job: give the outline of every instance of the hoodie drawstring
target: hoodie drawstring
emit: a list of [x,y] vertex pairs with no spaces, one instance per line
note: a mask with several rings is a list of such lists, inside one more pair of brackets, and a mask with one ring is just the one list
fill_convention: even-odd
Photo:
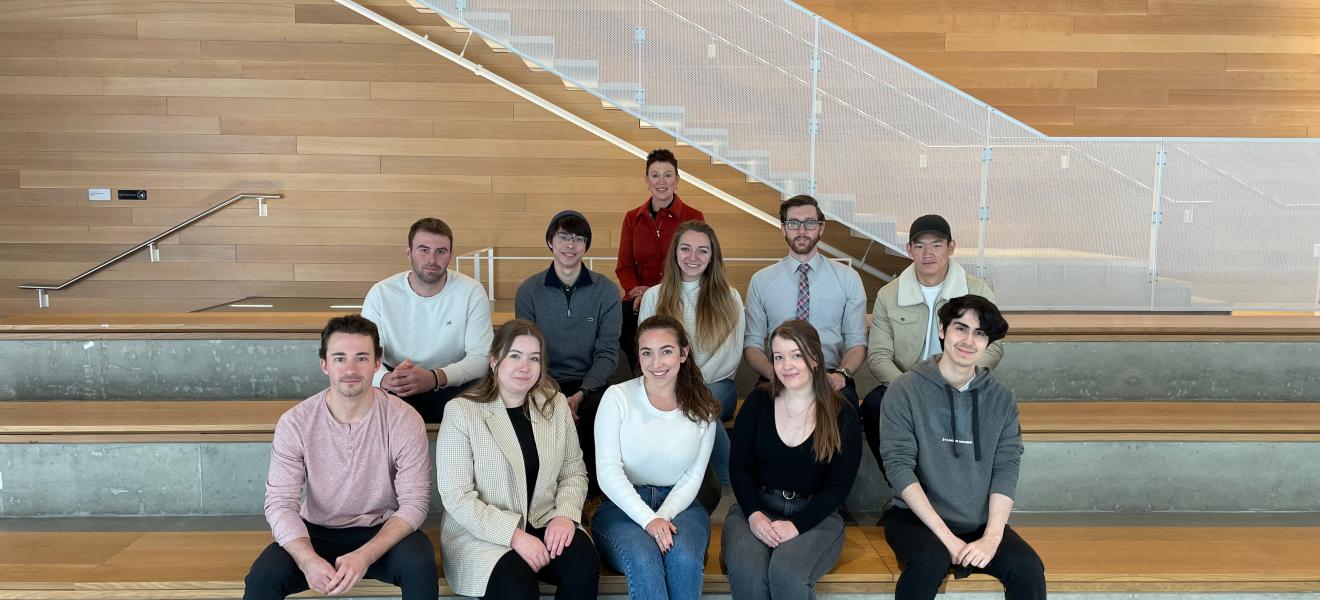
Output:
[[[975,461],[980,462],[982,458],[979,436],[979,394],[977,389],[972,389],[972,433]],[[955,457],[961,457],[956,437],[957,429],[956,410],[952,386],[945,384],[944,387],[950,412],[950,438],[952,442],[952,449]]]
[[981,449],[979,442],[979,395],[977,389],[972,389],[972,434],[973,440],[975,461],[980,462],[982,458]]
[[957,425],[956,418],[956,411],[953,394],[953,389],[945,383],[944,388],[946,392],[947,399],[950,412],[950,439],[952,442],[952,447],[955,457],[961,457],[956,438]]

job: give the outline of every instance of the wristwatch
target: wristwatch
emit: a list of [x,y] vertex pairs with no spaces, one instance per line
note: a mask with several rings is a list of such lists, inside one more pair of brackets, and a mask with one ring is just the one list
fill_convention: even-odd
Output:
[[834,369],[829,371],[829,373],[837,373],[842,375],[846,380],[850,380],[853,378],[852,374],[848,369],[841,367]]

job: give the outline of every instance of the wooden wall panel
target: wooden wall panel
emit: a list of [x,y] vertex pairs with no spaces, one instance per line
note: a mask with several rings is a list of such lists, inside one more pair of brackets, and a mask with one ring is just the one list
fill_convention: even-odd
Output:
[[[1320,2],[1311,0],[801,0],[805,6],[1046,133],[1059,135],[1224,136],[1300,137],[1320,128],[1320,114],[1299,110],[1280,112],[1272,109],[1310,109],[1320,88]],[[935,48],[918,49],[901,39],[887,45],[897,33],[939,36]],[[1234,111],[1208,112],[1204,108],[1230,108]]]
[[[52,298],[52,311],[195,310],[248,297],[359,298],[375,280],[407,268],[403,248],[408,225],[422,216],[439,216],[455,227],[457,253],[495,245],[501,254],[538,257],[497,269],[496,293],[508,298],[522,278],[548,264],[543,228],[551,215],[570,206],[589,215],[596,235],[589,256],[605,259],[616,255],[621,214],[644,201],[643,162],[327,0],[81,0],[73,3],[9,0],[0,14],[0,280],[0,315],[35,309],[35,293],[17,288],[18,283],[66,278],[239,191],[282,191],[262,219],[251,202],[235,206],[161,242],[159,264],[143,253]],[[517,57],[473,43],[466,56],[642,147],[675,146],[663,133],[642,128],[624,112],[604,110],[590,94],[569,90],[552,75],[530,71]],[[979,14],[947,20],[937,14],[899,22],[868,21],[868,27],[915,52],[942,53],[947,33],[1007,31],[1068,32],[1071,16]],[[691,187],[682,187],[684,199],[707,212],[730,256],[781,256],[784,251],[779,231]],[[773,211],[779,195],[688,148],[675,148],[686,172],[717,182],[750,203]],[[1059,73],[1005,59],[1019,82],[1054,93],[1093,91],[1098,69],[1061,63]],[[401,0],[372,0],[368,3],[455,51],[469,39]],[[1072,123],[1072,107],[1058,102],[1018,102],[1021,111],[1049,121]],[[149,189],[147,201],[88,202],[86,189],[96,187]],[[740,287],[760,265],[737,264],[729,272]],[[982,78],[975,72],[950,72],[974,85]],[[613,261],[602,260],[596,268],[612,274]],[[845,237],[839,243],[856,245],[859,256],[865,244]]]

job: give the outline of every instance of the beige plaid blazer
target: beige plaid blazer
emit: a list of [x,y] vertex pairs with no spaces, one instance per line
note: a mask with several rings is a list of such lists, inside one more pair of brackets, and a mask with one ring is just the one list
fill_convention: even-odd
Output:
[[564,516],[579,523],[588,485],[585,465],[566,397],[558,393],[551,402],[553,411],[548,419],[533,408],[530,412],[540,465],[529,511],[527,483],[520,445],[505,407],[498,400],[481,404],[459,396],[447,405],[437,441],[437,486],[444,510],[441,519],[441,551],[445,578],[456,593],[466,596],[483,596],[494,565],[509,550],[513,532],[527,523],[534,527],[545,527],[553,517]]

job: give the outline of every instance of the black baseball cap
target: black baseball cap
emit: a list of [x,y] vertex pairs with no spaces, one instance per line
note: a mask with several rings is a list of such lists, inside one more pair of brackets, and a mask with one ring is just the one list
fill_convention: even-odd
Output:
[[946,240],[952,240],[951,232],[949,224],[942,216],[931,214],[919,217],[914,221],[909,229],[909,234],[908,239],[910,243],[915,240],[920,236],[924,234],[933,234],[941,237]]

